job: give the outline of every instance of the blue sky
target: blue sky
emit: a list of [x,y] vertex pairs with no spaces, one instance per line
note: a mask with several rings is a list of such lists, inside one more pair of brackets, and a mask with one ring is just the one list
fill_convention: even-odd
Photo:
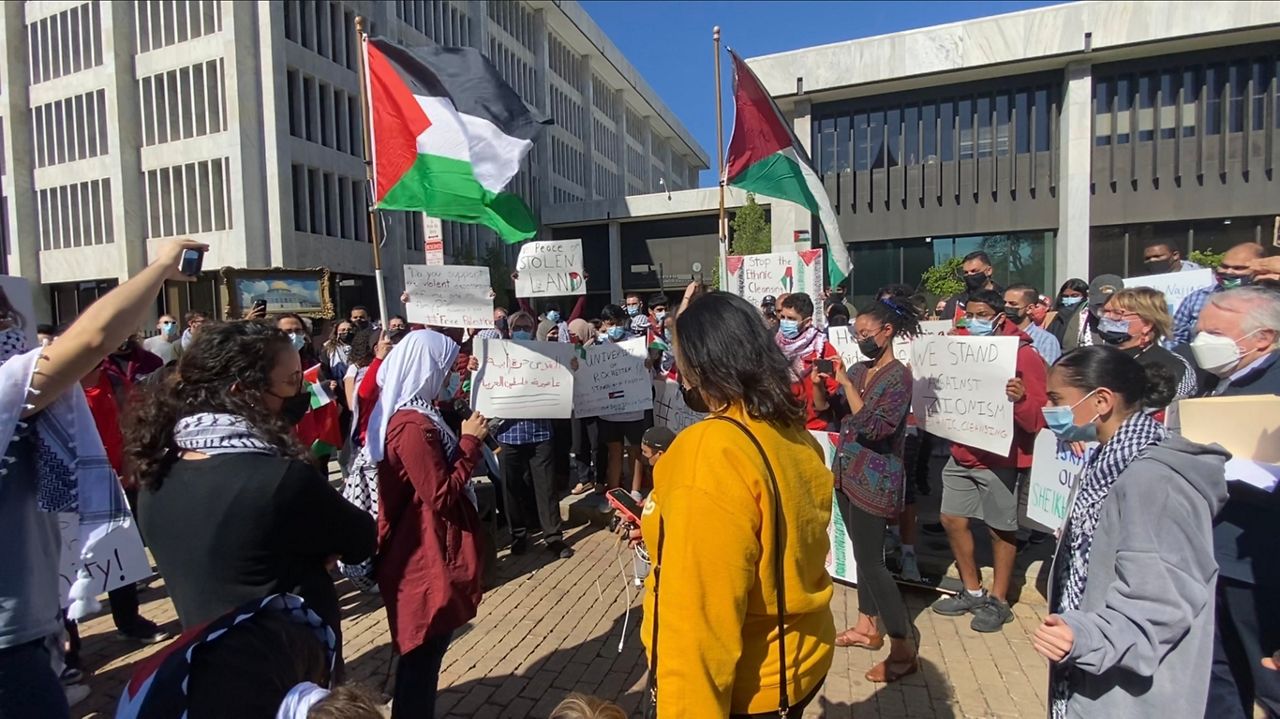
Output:
[[[712,27],[721,25],[723,42],[746,58],[772,53],[1056,4],[1048,0],[993,2],[894,2],[865,0],[860,2],[807,1],[757,1],[582,0],[581,4],[691,132],[715,164],[715,125]],[[722,60],[726,144],[732,121],[731,77],[726,59]],[[715,186],[714,170],[703,171],[701,185]]]

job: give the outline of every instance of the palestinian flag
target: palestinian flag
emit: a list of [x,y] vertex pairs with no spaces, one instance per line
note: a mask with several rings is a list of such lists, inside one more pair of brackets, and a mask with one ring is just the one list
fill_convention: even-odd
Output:
[[516,92],[501,79],[496,69],[476,49],[447,48],[432,44],[408,49],[379,38],[368,38],[366,44],[375,204],[378,209],[422,212],[442,219],[489,226],[508,244],[534,237],[538,224],[523,200],[502,190],[516,174],[543,122],[534,117]]
[[314,457],[326,457],[336,453],[343,444],[343,438],[340,426],[340,407],[328,393],[319,378],[320,365],[316,365],[303,373],[303,392],[310,394],[310,408],[294,428],[302,444],[311,450]]
[[841,238],[834,210],[823,184],[814,170],[807,153],[792,131],[779,109],[753,72],[737,54],[729,51],[733,62],[735,115],[725,171],[727,184],[764,196],[797,203],[818,217],[827,239],[828,272],[831,286],[837,285],[850,274],[851,264],[846,247]]

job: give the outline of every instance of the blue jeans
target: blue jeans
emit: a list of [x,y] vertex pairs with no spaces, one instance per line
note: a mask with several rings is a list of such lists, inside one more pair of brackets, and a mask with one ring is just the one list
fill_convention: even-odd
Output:
[[52,668],[52,659],[43,639],[16,646],[0,649],[0,719],[61,719],[69,717],[69,710],[61,683]]

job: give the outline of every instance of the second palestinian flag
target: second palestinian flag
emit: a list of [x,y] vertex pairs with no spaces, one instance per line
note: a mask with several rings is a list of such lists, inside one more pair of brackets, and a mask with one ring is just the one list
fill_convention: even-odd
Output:
[[406,48],[376,37],[366,42],[376,208],[415,211],[443,219],[489,226],[508,244],[534,237],[538,224],[521,198],[502,191],[519,169],[544,121],[534,117],[516,92],[502,80],[493,66],[476,49],[433,46]]

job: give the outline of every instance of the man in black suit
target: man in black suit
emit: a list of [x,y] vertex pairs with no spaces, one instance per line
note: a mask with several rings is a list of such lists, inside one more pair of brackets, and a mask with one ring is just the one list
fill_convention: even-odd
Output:
[[[1280,649],[1280,618],[1275,613],[1280,604],[1280,553],[1277,549],[1276,529],[1280,524],[1280,490],[1269,491],[1241,481],[1228,481],[1229,500],[1214,522],[1215,553],[1220,569],[1217,591],[1215,648],[1206,718],[1231,719],[1252,717],[1255,701],[1264,707],[1268,716],[1280,716],[1280,674],[1262,667],[1261,660]],[[1189,346],[1199,366],[1219,379],[1206,396],[1280,395],[1280,293],[1259,287],[1245,287],[1212,294],[1199,316],[1196,337]]]

